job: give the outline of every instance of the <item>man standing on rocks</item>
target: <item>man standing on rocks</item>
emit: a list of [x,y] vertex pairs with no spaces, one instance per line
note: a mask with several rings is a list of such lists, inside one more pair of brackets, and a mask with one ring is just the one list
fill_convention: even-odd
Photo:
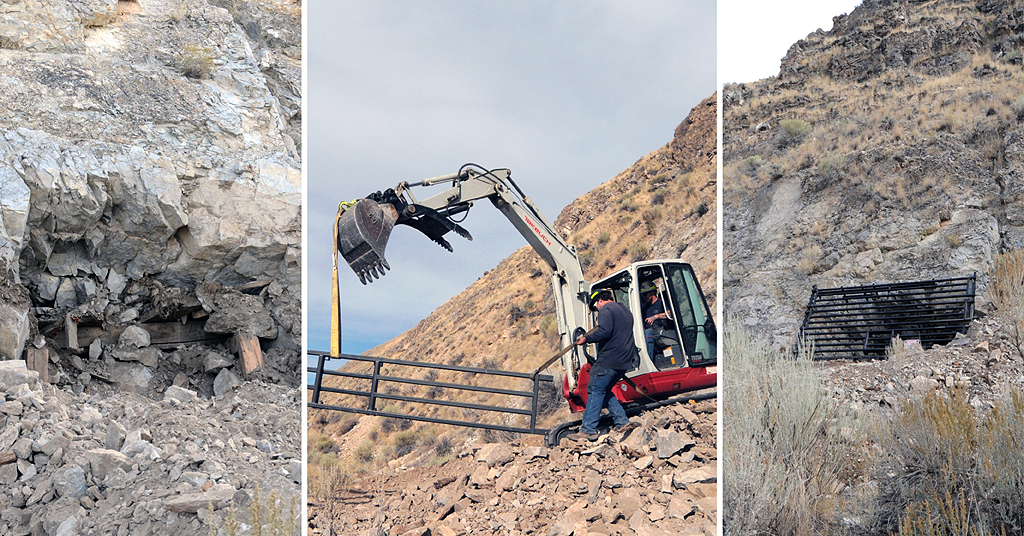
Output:
[[590,309],[598,311],[598,328],[588,336],[580,336],[576,341],[577,345],[592,343],[598,343],[597,357],[591,368],[587,389],[588,396],[579,433],[568,436],[570,439],[595,441],[598,437],[597,427],[602,409],[607,407],[613,419],[615,431],[625,431],[630,424],[623,408],[615,397],[612,389],[625,375],[632,366],[636,350],[632,327],[633,321],[632,315],[626,307],[614,301],[609,290],[597,290],[590,296]]

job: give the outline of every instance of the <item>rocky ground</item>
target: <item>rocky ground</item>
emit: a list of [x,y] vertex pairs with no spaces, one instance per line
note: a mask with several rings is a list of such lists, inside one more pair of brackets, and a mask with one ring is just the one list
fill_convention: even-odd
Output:
[[24,362],[4,361],[0,363],[0,453],[13,452],[15,459],[0,466],[0,533],[12,535],[131,534],[211,534],[211,523],[223,534],[231,502],[238,522],[252,524],[249,508],[258,487],[262,503],[269,508],[268,498],[273,492],[297,518],[302,454],[295,438],[300,436],[300,400],[297,390],[257,381],[246,382],[211,398],[201,398],[195,391],[171,385],[158,402],[134,393],[106,390],[74,392],[38,382],[37,373],[24,369]]
[[445,535],[466,534],[531,534],[658,535],[717,534],[717,408],[715,400],[693,403],[677,404],[653,410],[632,419],[641,425],[621,438],[618,434],[603,435],[596,443],[565,440],[556,448],[545,448],[540,436],[524,436],[509,442],[469,442],[444,465],[420,465],[415,452],[377,472],[366,475],[335,492],[331,500],[310,503],[308,534],[331,536],[339,534]]
[[1022,357],[1010,333],[994,315],[974,320],[966,335],[960,335],[947,345],[923,350],[919,344],[905,344],[905,352],[899,352],[891,359],[857,361],[843,360],[821,362],[821,370],[829,380],[835,396],[842,404],[856,411],[880,411],[885,413],[906,398],[923,396],[927,392],[938,389],[963,388],[968,392],[971,405],[980,410],[993,407],[993,402],[1011,392],[1024,389],[1024,375],[1021,370]]

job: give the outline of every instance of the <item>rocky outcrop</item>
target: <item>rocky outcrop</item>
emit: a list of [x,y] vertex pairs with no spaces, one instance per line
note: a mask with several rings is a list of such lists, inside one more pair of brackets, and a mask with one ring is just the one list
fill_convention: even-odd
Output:
[[123,323],[133,285],[154,281],[166,287],[190,289],[203,282],[234,286],[271,278],[298,299],[301,180],[298,160],[299,8],[290,2],[237,3],[182,0],[165,2],[24,0],[0,6],[0,87],[0,107],[8,111],[0,121],[0,268],[9,284],[28,287],[37,317],[61,318],[65,311],[86,307],[97,322]]
[[1024,134],[1021,124],[1019,30],[1020,7],[1008,2],[941,2],[866,1],[849,15],[835,18],[832,31],[816,31],[790,48],[778,76],[752,83],[727,86],[723,91],[724,221],[725,308],[731,319],[773,338],[777,346],[791,348],[813,285],[827,287],[979,275],[979,310],[990,311],[985,293],[994,255],[1009,249],[1024,247],[1024,221],[1021,217]]

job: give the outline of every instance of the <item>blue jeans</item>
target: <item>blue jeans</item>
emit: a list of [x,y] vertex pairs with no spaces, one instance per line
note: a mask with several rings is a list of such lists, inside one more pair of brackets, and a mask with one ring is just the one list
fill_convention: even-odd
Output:
[[645,335],[647,346],[648,353],[648,357],[653,360],[654,356],[654,327],[650,328],[645,328]]
[[606,406],[613,419],[614,427],[625,426],[629,421],[623,408],[614,395],[613,386],[625,376],[626,371],[610,369],[602,366],[595,366],[591,370],[587,388],[588,397],[582,420],[580,431],[589,434],[596,434],[601,411]]

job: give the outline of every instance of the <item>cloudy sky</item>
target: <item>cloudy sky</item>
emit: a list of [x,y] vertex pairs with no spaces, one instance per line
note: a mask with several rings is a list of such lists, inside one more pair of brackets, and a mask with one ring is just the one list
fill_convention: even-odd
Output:
[[[552,221],[564,206],[670,141],[675,128],[698,102],[714,93],[716,86],[716,4],[704,0],[512,2],[480,1],[388,2],[351,1],[307,3],[307,201],[306,260],[308,348],[329,350],[331,227],[339,200],[352,200],[399,183],[455,172],[465,162],[512,169],[512,177]],[[344,352],[358,354],[410,328],[526,242],[486,200],[472,209],[463,225],[475,236],[472,242],[453,236],[454,254],[445,251],[411,228],[400,226],[391,237],[386,256],[392,269],[383,279],[364,287],[343,262],[340,268]],[[422,200],[440,187],[415,192]]]

